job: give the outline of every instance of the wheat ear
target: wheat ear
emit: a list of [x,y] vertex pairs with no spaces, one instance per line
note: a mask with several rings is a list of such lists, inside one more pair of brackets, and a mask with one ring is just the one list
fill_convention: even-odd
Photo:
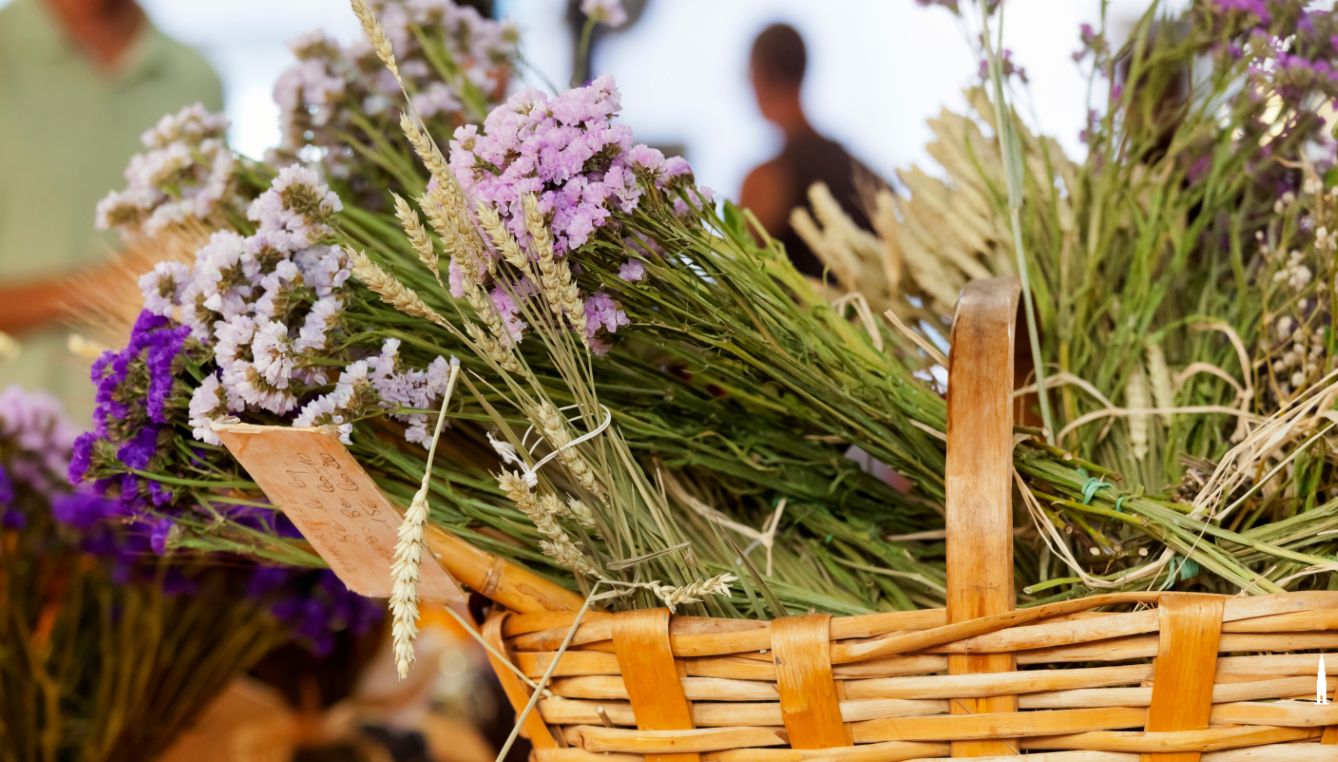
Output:
[[401,522],[391,570],[393,582],[389,605],[393,615],[393,645],[399,678],[404,679],[415,656],[414,643],[418,633],[419,599],[422,557],[425,546],[425,532],[428,521],[428,495],[434,457],[459,372],[459,366],[452,366],[426,462],[426,470],[421,484]]

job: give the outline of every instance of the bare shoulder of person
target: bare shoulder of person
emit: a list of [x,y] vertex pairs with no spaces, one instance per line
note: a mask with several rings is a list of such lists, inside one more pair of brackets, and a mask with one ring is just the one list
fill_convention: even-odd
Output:
[[772,160],[753,169],[745,178],[740,198],[741,205],[751,210],[766,229],[774,234],[785,225],[790,211],[786,200],[790,195],[790,179],[782,164],[777,160]]

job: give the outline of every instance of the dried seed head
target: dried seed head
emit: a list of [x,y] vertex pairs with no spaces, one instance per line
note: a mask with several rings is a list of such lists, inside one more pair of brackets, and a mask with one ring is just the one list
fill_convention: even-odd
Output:
[[391,45],[381,26],[364,0],[351,0],[351,6],[372,46],[382,62],[391,72],[397,81],[403,86]]
[[346,246],[346,251],[354,263],[353,272],[369,289],[380,296],[382,300],[404,313],[429,320],[443,327],[449,327],[448,323],[418,297],[416,293],[402,284],[384,271],[367,257],[365,253]]
[[397,194],[392,193],[395,203],[396,213],[411,244],[420,259],[434,275],[441,285],[438,256],[430,237],[417,212],[412,209],[408,202]]
[[444,178],[449,177],[449,170],[447,162],[434,141],[419,128],[407,111],[402,111],[400,121],[402,130],[432,178],[440,184]]

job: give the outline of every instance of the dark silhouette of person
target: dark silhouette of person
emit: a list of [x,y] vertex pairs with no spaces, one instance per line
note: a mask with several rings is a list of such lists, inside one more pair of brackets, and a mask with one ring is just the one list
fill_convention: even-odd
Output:
[[869,218],[860,203],[858,177],[877,182],[876,176],[853,157],[838,143],[819,134],[808,121],[802,104],[801,93],[807,62],[805,45],[799,33],[788,24],[776,23],[765,28],[754,41],[750,57],[750,77],[761,114],[784,133],[786,143],[778,156],[752,170],[744,181],[740,197],[741,206],[751,210],[769,235],[782,243],[797,270],[815,278],[823,278],[824,264],[792,229],[789,219],[792,209],[801,206],[809,207],[808,190],[816,181],[825,183],[846,214],[861,228],[872,230]]

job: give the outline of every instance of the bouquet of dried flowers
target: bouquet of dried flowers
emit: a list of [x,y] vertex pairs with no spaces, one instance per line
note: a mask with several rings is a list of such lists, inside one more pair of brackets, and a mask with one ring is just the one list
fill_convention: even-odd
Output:
[[0,760],[91,760],[148,759],[158,754],[227,683],[273,648],[295,638],[317,651],[327,648],[334,628],[367,626],[382,610],[349,592],[328,572],[256,567],[240,563],[218,565],[161,558],[171,528],[162,523],[123,517],[113,502],[87,491],[71,491],[64,477],[77,431],[52,397],[11,387],[0,396],[0,603]]
[[[219,224],[192,264],[167,264],[144,277],[146,307],[127,348],[98,362],[99,428],[79,441],[73,478],[97,481],[122,504],[172,521],[174,547],[226,550],[302,565],[321,563],[302,544],[236,520],[264,499],[213,437],[214,419],[334,427],[390,497],[409,509],[396,567],[397,637],[410,633],[424,523],[431,522],[577,589],[613,591],[612,608],[665,605],[694,614],[767,618],[812,608],[842,614],[941,604],[945,401],[923,375],[952,297],[952,279],[1009,270],[1028,275],[1037,364],[1041,422],[1021,429],[1015,456],[1019,486],[1041,539],[1017,544],[1017,576],[1024,602],[1151,586],[1259,593],[1326,585],[1332,503],[1301,495],[1281,509],[1272,481],[1317,442],[1297,442],[1333,405],[1313,335],[1327,319],[1302,273],[1328,193],[1301,153],[1319,135],[1311,103],[1333,86],[1325,76],[1296,74],[1297,61],[1331,60],[1326,17],[1290,12],[1265,19],[1209,4],[1191,10],[1187,37],[1153,36],[1152,10],[1134,38],[1124,95],[1091,132],[1093,155],[1078,167],[1023,130],[1005,101],[1003,57],[987,51],[996,91],[978,119],[995,137],[966,121],[954,171],[980,170],[951,188],[980,217],[941,256],[931,232],[955,212],[929,189],[909,206],[885,199],[881,243],[916,235],[916,255],[883,255],[883,304],[914,307],[898,321],[906,330],[842,314],[856,299],[833,300],[793,270],[777,244],[753,240],[747,214],[696,185],[687,163],[633,142],[610,77],[554,96],[522,89],[478,121],[463,113],[449,139],[420,114],[383,8],[353,2],[373,51],[400,90],[395,135],[344,158],[379,165],[373,151],[414,153],[376,181],[388,202],[367,205],[325,165],[273,167],[237,161],[270,186],[233,183],[244,217]],[[1151,112],[1161,71],[1217,51],[1212,74],[1171,131]],[[1288,311],[1288,347],[1257,366],[1247,357],[1263,308]],[[896,490],[845,456],[853,446],[908,478],[910,491]],[[1240,233],[1255,233],[1300,255],[1244,261]],[[1256,366],[1289,375],[1272,407],[1257,405]],[[850,263],[876,261],[876,240],[838,228],[828,250],[854,240]],[[1301,488],[1323,484],[1326,458],[1311,451]],[[1205,479],[1191,496],[1166,490],[1167,473]],[[1284,91],[1278,119],[1264,119],[1272,91]],[[1289,198],[1259,195],[1290,181],[1298,187]],[[1096,69],[1115,74],[1120,59],[1107,55]],[[1265,476],[1258,465],[1278,454],[1280,464]],[[822,236],[843,222],[828,214]]]

